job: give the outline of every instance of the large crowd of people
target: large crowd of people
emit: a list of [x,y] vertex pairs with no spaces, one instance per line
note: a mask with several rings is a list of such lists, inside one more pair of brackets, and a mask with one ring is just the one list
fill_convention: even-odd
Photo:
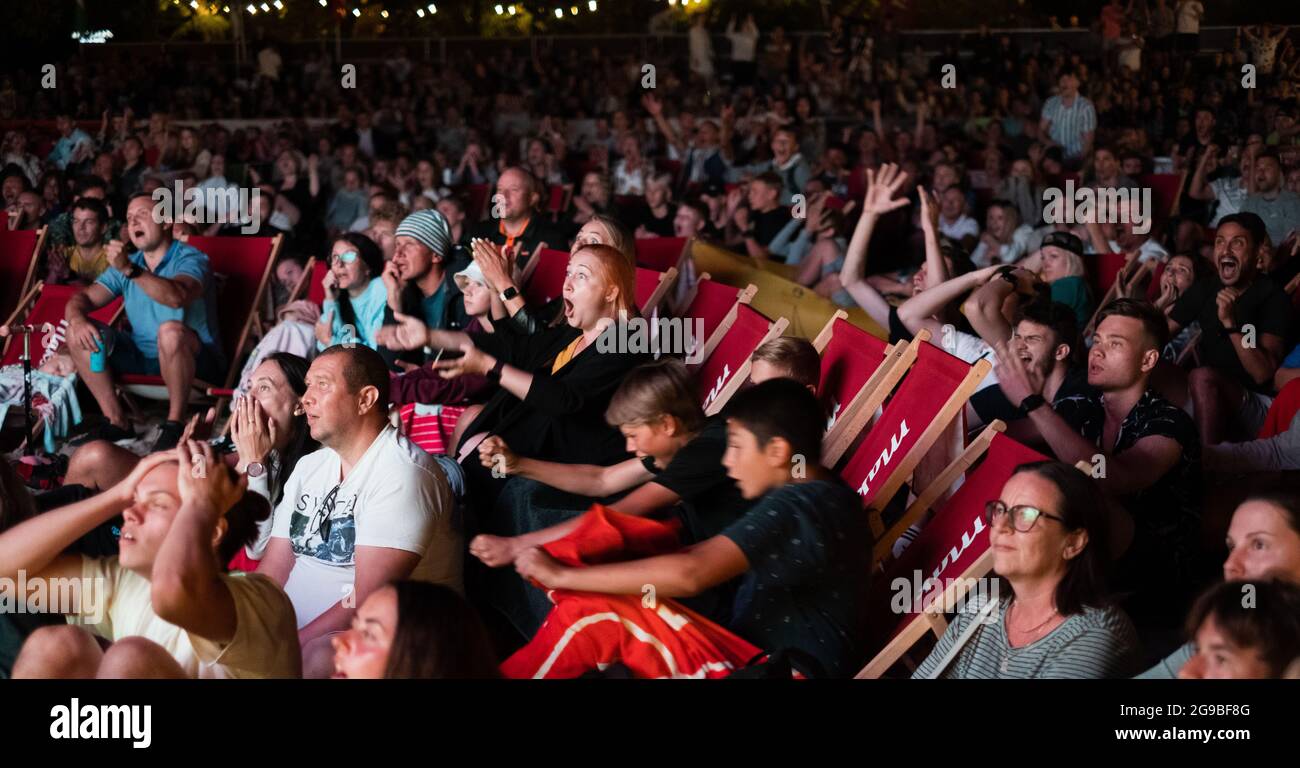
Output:
[[[913,658],[913,677],[1275,677],[1300,675],[1300,200],[1300,42],[1283,27],[1245,27],[1223,51],[1200,46],[1201,2],[1106,2],[1087,46],[1024,40],[986,26],[939,51],[906,44],[890,20],[831,17],[824,32],[791,38],[783,28],[697,14],[684,57],[541,49],[437,66],[400,48],[382,62],[356,62],[356,88],[344,88],[328,55],[261,56],[237,76],[195,59],[103,56],[64,63],[58,89],[39,89],[31,73],[11,73],[0,90],[0,180],[9,230],[45,229],[36,279],[78,288],[42,370],[76,376],[97,406],[71,438],[58,487],[34,490],[11,462],[0,462],[0,577],[94,582],[99,593],[49,611],[0,612],[0,677],[369,677],[722,676],[747,650],[789,659],[804,676],[852,677],[868,660],[873,534],[859,497],[821,457],[827,418],[818,398],[819,352],[807,339],[777,337],[755,350],[749,380],[719,415],[706,416],[690,364],[599,342],[638,321],[636,243],[665,236],[715,244],[745,265],[775,269],[831,305],[861,309],[889,342],[932,343],[963,362],[993,364],[960,415],[970,431],[1001,419],[1009,436],[1052,459],[1020,466],[983,509],[999,592],[956,615],[939,641]],[[249,350],[222,347],[222,279],[187,235],[284,236],[269,289],[276,312]],[[147,445],[114,380],[122,374],[162,376],[167,415]],[[567,649],[565,639],[596,614],[619,617],[678,661],[665,673],[611,628]],[[569,252],[561,294],[539,303],[525,297],[526,269],[548,250]],[[395,425],[399,406],[458,414],[431,454]],[[156,215],[159,189],[199,202],[230,190],[257,191],[246,210]],[[241,373],[229,412],[194,412],[193,385],[220,383],[232,366]],[[310,257],[326,265],[319,305],[298,293]],[[1048,202],[1088,189],[1093,213],[1062,217]],[[105,324],[91,314],[121,297],[125,323]],[[1094,280],[1102,263],[1123,262],[1107,292]]]

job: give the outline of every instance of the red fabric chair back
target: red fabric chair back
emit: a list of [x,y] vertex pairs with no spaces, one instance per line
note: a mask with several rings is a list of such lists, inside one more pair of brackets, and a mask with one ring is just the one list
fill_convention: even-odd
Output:
[[526,302],[532,306],[540,307],[561,296],[570,253],[552,249],[543,249],[538,256],[538,262],[523,291]]
[[678,267],[686,244],[686,238],[659,238],[639,238],[635,242],[636,261],[639,266],[665,272],[670,268]]
[[645,309],[647,303],[658,286],[664,272],[637,266],[636,271],[636,304],[639,309]]
[[1166,264],[1165,262],[1158,262],[1153,271],[1146,291],[1147,300],[1153,302],[1158,298],[1160,290],[1160,283]]
[[740,289],[706,278],[697,281],[697,291],[684,316],[689,319],[700,318],[703,322],[703,338],[707,340],[718,329],[731,307],[737,303]]
[[560,213],[564,211],[566,200],[566,192],[563,186],[559,185],[550,185],[549,192],[547,210],[552,213]]
[[932,421],[938,416],[946,401],[957,389],[969,371],[971,366],[928,343],[920,343],[917,360],[884,407],[880,417],[851,454],[841,474],[842,478],[860,494],[864,506],[872,505],[878,490]]
[[706,409],[748,360],[769,330],[772,321],[748,305],[740,304],[738,308],[736,321],[728,330],[717,346],[696,372],[701,402]]
[[830,429],[842,408],[847,405],[881,364],[887,347],[887,343],[837,316],[832,324],[832,335],[821,355],[820,383],[818,393],[824,409],[830,416],[826,428]]
[[490,195],[490,186],[486,184],[471,184],[465,186],[464,191],[466,203],[466,211],[467,221],[476,222],[480,220],[486,210],[486,206]]
[[36,230],[26,230],[12,231],[0,229],[0,323],[10,315],[22,299],[24,284],[36,255],[35,250],[38,238]]
[[262,297],[263,279],[271,265],[274,248],[274,238],[270,237],[190,236],[187,243],[208,255],[212,272],[225,277],[219,295],[218,321],[220,328],[220,340],[229,360],[233,362],[238,355],[241,338],[250,316],[255,312]]
[[317,260],[313,265],[312,275],[309,278],[309,282],[307,294],[307,299],[318,305],[322,305],[325,298],[325,291],[323,285],[323,281],[327,272],[331,268],[327,260]]
[[[23,319],[21,323],[39,327],[47,322],[56,327],[64,318],[66,303],[83,288],[78,286],[44,285]],[[9,337],[0,365],[1,366],[17,364],[20,360],[22,349],[22,337]],[[122,297],[117,297],[104,307],[91,313],[92,318],[105,324],[109,323],[122,304]],[[46,334],[39,330],[32,335],[33,365],[38,364],[41,346]]]
[[1104,296],[1116,280],[1117,275],[1126,263],[1125,254],[1121,253],[1104,253],[1094,255],[1092,266],[1094,296]]
[[[868,599],[868,615],[874,617],[870,625],[877,633],[877,648],[885,644],[913,621],[921,620],[920,607],[934,600],[952,580],[967,571],[989,548],[988,528],[985,518],[985,504],[1000,497],[1001,490],[1015,468],[1021,464],[1045,460],[1045,456],[999,433],[994,437],[980,463],[967,473],[960,487],[936,512],[917,537],[898,558],[886,567],[884,574],[874,579]],[[908,581],[910,590],[922,589],[922,595],[911,594],[912,613],[897,614],[890,605],[896,594],[893,585],[900,578]],[[916,584],[918,570],[921,581],[933,579],[930,583]]]
[[1160,174],[1145,174],[1136,179],[1142,187],[1150,187],[1152,191],[1152,204],[1155,223],[1165,222],[1171,214],[1174,203],[1178,199],[1181,185],[1183,181],[1183,175],[1175,173],[1164,173]]

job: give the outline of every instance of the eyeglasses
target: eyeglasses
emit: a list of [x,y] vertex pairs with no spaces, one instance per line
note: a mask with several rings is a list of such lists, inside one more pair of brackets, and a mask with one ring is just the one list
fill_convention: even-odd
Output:
[[1044,518],[1052,519],[1064,524],[1064,518],[1041,510],[1035,507],[1027,505],[1018,505],[1010,508],[1000,500],[994,500],[986,503],[985,511],[988,523],[992,525],[997,518],[1005,514],[1010,514],[1013,527],[1017,532],[1026,533],[1033,529],[1039,519]]
[[333,254],[331,258],[331,263],[337,263],[341,262],[347,264],[355,262],[358,257],[358,253],[355,251],[347,251],[339,254]]
[[329,491],[314,514],[312,520],[312,526],[324,541],[328,541],[332,527],[332,517],[341,483]]

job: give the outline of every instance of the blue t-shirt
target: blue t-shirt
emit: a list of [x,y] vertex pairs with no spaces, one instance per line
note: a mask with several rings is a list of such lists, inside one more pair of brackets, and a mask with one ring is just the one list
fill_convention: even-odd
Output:
[[742,517],[721,532],[743,551],[750,568],[740,577],[729,630],[770,652],[797,647],[816,658],[830,677],[852,676],[860,659],[863,640],[865,598],[871,567],[872,537],[858,495],[839,478],[786,484],[763,495]]
[[[163,259],[152,273],[157,277],[171,279],[184,275],[199,281],[203,288],[203,295],[181,308],[168,307],[152,299],[135,280],[129,280],[117,269],[111,267],[102,273],[96,282],[108,289],[113,296],[123,296],[124,309],[131,326],[131,335],[136,347],[147,357],[157,359],[157,332],[162,322],[179,321],[195,332],[204,346],[216,344],[212,329],[217,328],[214,285],[208,256],[194,247],[178,240],[173,241]],[[129,256],[131,262],[148,271],[142,251]]]
[[[336,301],[327,300],[323,302],[323,317],[332,314],[331,327],[331,345],[345,343],[350,341],[362,344],[373,349],[378,348],[377,331],[382,326],[387,305],[387,291],[382,279],[377,277],[372,279],[360,296],[349,298],[355,317],[355,327],[349,335],[344,328],[345,322],[339,313]],[[326,346],[317,341],[318,350],[323,350]]]
[[445,306],[450,293],[445,279],[433,294],[424,298],[422,303],[423,317],[428,328],[441,329],[445,327]]

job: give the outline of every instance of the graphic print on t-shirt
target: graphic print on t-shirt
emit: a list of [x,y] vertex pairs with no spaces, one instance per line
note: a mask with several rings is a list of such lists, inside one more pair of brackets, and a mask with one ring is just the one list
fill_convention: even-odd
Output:
[[344,566],[353,565],[355,542],[355,507],[357,498],[355,493],[345,499],[340,490],[336,497],[328,528],[328,539],[323,538],[320,531],[323,526],[323,512],[320,507],[328,494],[319,497],[309,493],[302,493],[297,500],[290,521],[290,540],[295,555],[309,556],[331,565]]

